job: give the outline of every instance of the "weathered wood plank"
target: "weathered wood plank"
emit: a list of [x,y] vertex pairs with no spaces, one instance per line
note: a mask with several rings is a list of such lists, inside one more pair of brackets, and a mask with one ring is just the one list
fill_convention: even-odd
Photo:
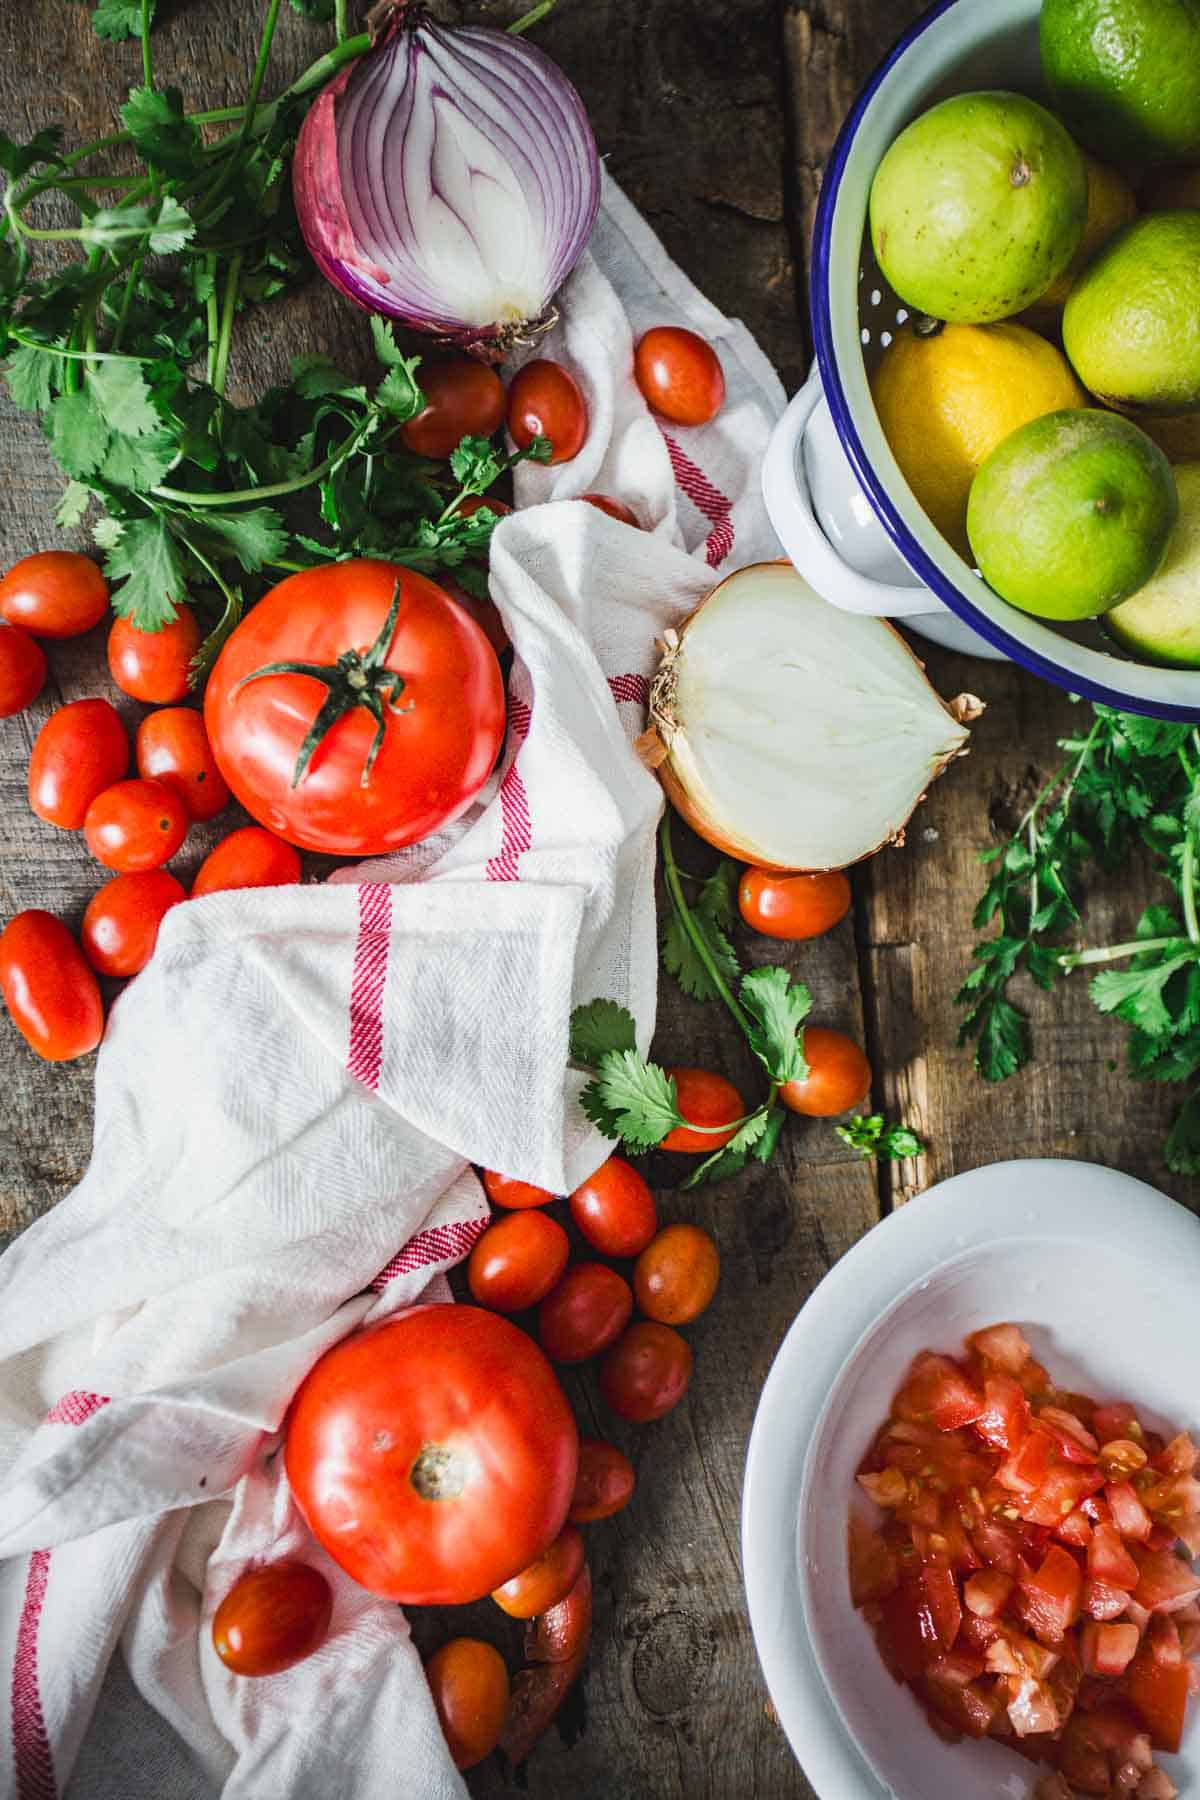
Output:
[[[710,1312],[689,1331],[698,1359],[692,1394],[673,1416],[655,1426],[632,1429],[606,1417],[589,1370],[570,1380],[585,1427],[622,1443],[639,1464],[640,1492],[630,1512],[588,1531],[598,1619],[586,1695],[533,1758],[524,1777],[530,1795],[722,1796],[807,1796],[811,1791],[768,1712],[741,1600],[738,1514],[745,1441],[766,1369],[794,1313],[825,1270],[878,1216],[874,1174],[841,1149],[827,1126],[793,1121],[777,1164],[693,1197],[677,1191],[683,1171],[664,1155],[650,1163],[664,1219],[694,1217],[714,1233],[723,1255],[722,1288]],[[729,0],[699,13],[676,0],[562,6],[538,34],[580,86],[612,169],[676,257],[719,305],[745,318],[794,387],[805,363],[805,337],[795,309],[794,247],[802,241],[785,144],[780,9],[750,0]],[[140,78],[137,47],[98,45],[82,12],[54,0],[33,0],[0,16],[0,122],[15,134],[60,116],[73,140],[108,129],[122,87]],[[59,1197],[83,1171],[90,1140],[90,1065],[54,1070],[35,1064],[5,1018],[0,1043],[7,1078],[0,1104],[0,1232],[13,1232]],[[58,699],[108,691],[100,635],[52,653],[53,688],[27,719],[0,723],[0,901],[5,913],[42,903],[76,921],[97,876],[80,842],[33,821],[24,804],[24,771],[31,734]],[[169,8],[154,41],[159,66],[195,104],[230,104],[243,90],[260,11],[234,0],[197,0]],[[319,346],[347,358],[363,345],[363,326],[317,282],[243,334],[231,368],[235,394],[277,372],[289,355]],[[0,520],[0,561],[54,541],[51,513],[60,483],[33,422],[0,403],[0,475],[8,498]],[[657,1048],[662,1057],[725,1069],[751,1090],[756,1074],[744,1046],[722,1013],[687,1000],[665,985]],[[855,942],[849,923],[824,944],[802,947],[793,962],[814,989],[819,1017],[862,1030]],[[418,1613],[413,1628],[426,1649],[464,1629],[494,1638],[516,1660],[519,1633],[488,1602],[464,1614]],[[808,158],[819,164],[853,73],[843,56],[837,90],[807,113],[808,75],[794,97]],[[317,34],[284,9],[274,79],[283,82],[311,58]],[[501,1769],[489,1764],[470,1778],[480,1796],[513,1792]],[[748,960],[775,960],[775,948],[740,936]],[[708,854],[681,834],[680,855],[699,870]],[[863,8],[856,56],[874,41]],[[519,6],[472,9],[502,19]]]
[[[913,822],[906,849],[877,858],[858,875],[859,928],[875,1030],[886,1051],[880,1071],[889,1106],[918,1121],[930,1144],[924,1174],[928,1182],[988,1161],[1031,1154],[1089,1159],[1142,1177],[1194,1206],[1200,1197],[1196,1180],[1170,1175],[1162,1161],[1162,1142],[1182,1092],[1173,1086],[1134,1082],[1126,1070],[1126,1027],[1095,1012],[1082,972],[1045,994],[1023,978],[1014,993],[1032,1017],[1036,1061],[1006,1084],[986,1085],[971,1067],[970,1051],[954,1048],[959,1012],[953,1003],[976,937],[970,918],[982,881],[976,853],[1008,835],[1044,780],[1061,762],[1054,740],[1078,729],[1082,709],[1059,691],[1010,666],[950,656],[912,636],[938,690],[948,695],[968,686],[989,701],[989,710],[973,730],[971,757],[938,780]],[[1161,896],[1161,886],[1141,863],[1113,877],[1096,877],[1089,890],[1085,923],[1088,943],[1127,940],[1144,905]]]

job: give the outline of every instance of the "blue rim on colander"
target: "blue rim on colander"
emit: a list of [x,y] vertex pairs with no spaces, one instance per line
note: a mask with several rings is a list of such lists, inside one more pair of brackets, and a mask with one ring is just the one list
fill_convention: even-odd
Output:
[[[980,6],[980,0],[938,0],[898,41],[864,85],[840,130],[823,177],[815,220],[810,299],[815,348],[825,396],[845,453],[881,524],[910,568],[951,611],[986,640],[1023,667],[1071,693],[1127,711],[1187,722],[1200,720],[1200,671],[1162,670],[1153,672],[1166,677],[1190,676],[1197,690],[1193,703],[1133,694],[1053,661],[988,615],[945,573],[914,536],[874,466],[857,427],[838,364],[831,309],[832,238],[837,201],[856,134],[875,95],[895,67],[937,21],[959,6]],[[1146,665],[1124,663],[1114,654],[1112,666],[1148,669]]]

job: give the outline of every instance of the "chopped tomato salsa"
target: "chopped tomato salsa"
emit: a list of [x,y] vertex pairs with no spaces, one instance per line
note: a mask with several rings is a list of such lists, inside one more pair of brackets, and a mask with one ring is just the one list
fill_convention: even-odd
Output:
[[992,1737],[1047,1768],[1034,1800],[1071,1800],[1078,1795],[1171,1800],[1177,1789],[1154,1761],[1154,1751],[1178,1751],[1190,1697],[1200,1690],[1200,1544],[1200,1452],[1186,1431],[1165,1439],[1142,1426],[1135,1405],[1056,1390],[1016,1324],[1002,1323],[971,1334],[960,1359],[925,1350],[915,1359],[858,1473],[858,1484],[877,1509],[874,1523],[852,1508],[849,1539],[851,1596],[873,1627],[881,1656],[892,1675],[909,1687],[942,1738]]

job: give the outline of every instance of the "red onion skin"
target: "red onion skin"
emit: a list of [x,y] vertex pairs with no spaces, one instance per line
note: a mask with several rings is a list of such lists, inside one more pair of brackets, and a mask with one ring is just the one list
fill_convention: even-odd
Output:
[[[299,133],[293,161],[293,191],[298,218],[309,254],[324,277],[346,298],[368,315],[382,312],[378,296],[355,278],[358,267],[383,287],[391,281],[387,272],[367,260],[351,229],[344,201],[337,131],[337,107],[354,75],[370,57],[377,55],[396,33],[420,23],[421,9],[400,4],[372,49],[337,73],[310,107]],[[495,364],[505,359],[515,342],[528,342],[552,325],[556,316],[549,304],[541,319],[508,324],[447,329],[432,326],[426,318],[406,314],[400,305],[386,310],[386,315],[417,336]]]

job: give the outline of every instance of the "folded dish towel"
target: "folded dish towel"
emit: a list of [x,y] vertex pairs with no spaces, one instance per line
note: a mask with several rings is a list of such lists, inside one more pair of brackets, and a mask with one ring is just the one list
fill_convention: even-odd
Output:
[[[758,493],[759,463],[784,393],[754,341],[693,289],[611,181],[592,246],[562,294],[560,322],[535,351],[569,364],[589,402],[590,436],[572,463],[518,470],[518,511],[495,530],[490,587],[515,648],[504,761],[473,812],[442,838],[340,874],[323,886],[213,894],[172,911],[152,962],[116,1003],[97,1065],[94,1158],[81,1185],[9,1249],[0,1270],[0,1794],[22,1800],[188,1800],[220,1794],[227,1800],[449,1800],[466,1792],[445,1748],[403,1613],[357,1588],[306,1537],[272,1449],[292,1391],[322,1351],[353,1327],[424,1299],[450,1299],[444,1276],[484,1230],[489,1211],[472,1162],[567,1192],[609,1152],[575,1104],[580,1078],[566,1069],[571,1006],[605,994],[631,1009],[646,1048],[655,1014],[654,832],[662,800],[629,741],[641,730],[657,632],[683,618],[722,572],[778,554]],[[250,1562],[298,1551],[329,1575],[336,1597],[330,1638],[312,1659],[268,1680],[234,1678],[213,1653],[208,1625],[218,1601]],[[688,323],[715,344],[727,374],[728,404],[709,427],[662,430],[631,380],[631,344],[651,323]],[[569,498],[592,489],[620,495],[649,527],[638,531]]]

